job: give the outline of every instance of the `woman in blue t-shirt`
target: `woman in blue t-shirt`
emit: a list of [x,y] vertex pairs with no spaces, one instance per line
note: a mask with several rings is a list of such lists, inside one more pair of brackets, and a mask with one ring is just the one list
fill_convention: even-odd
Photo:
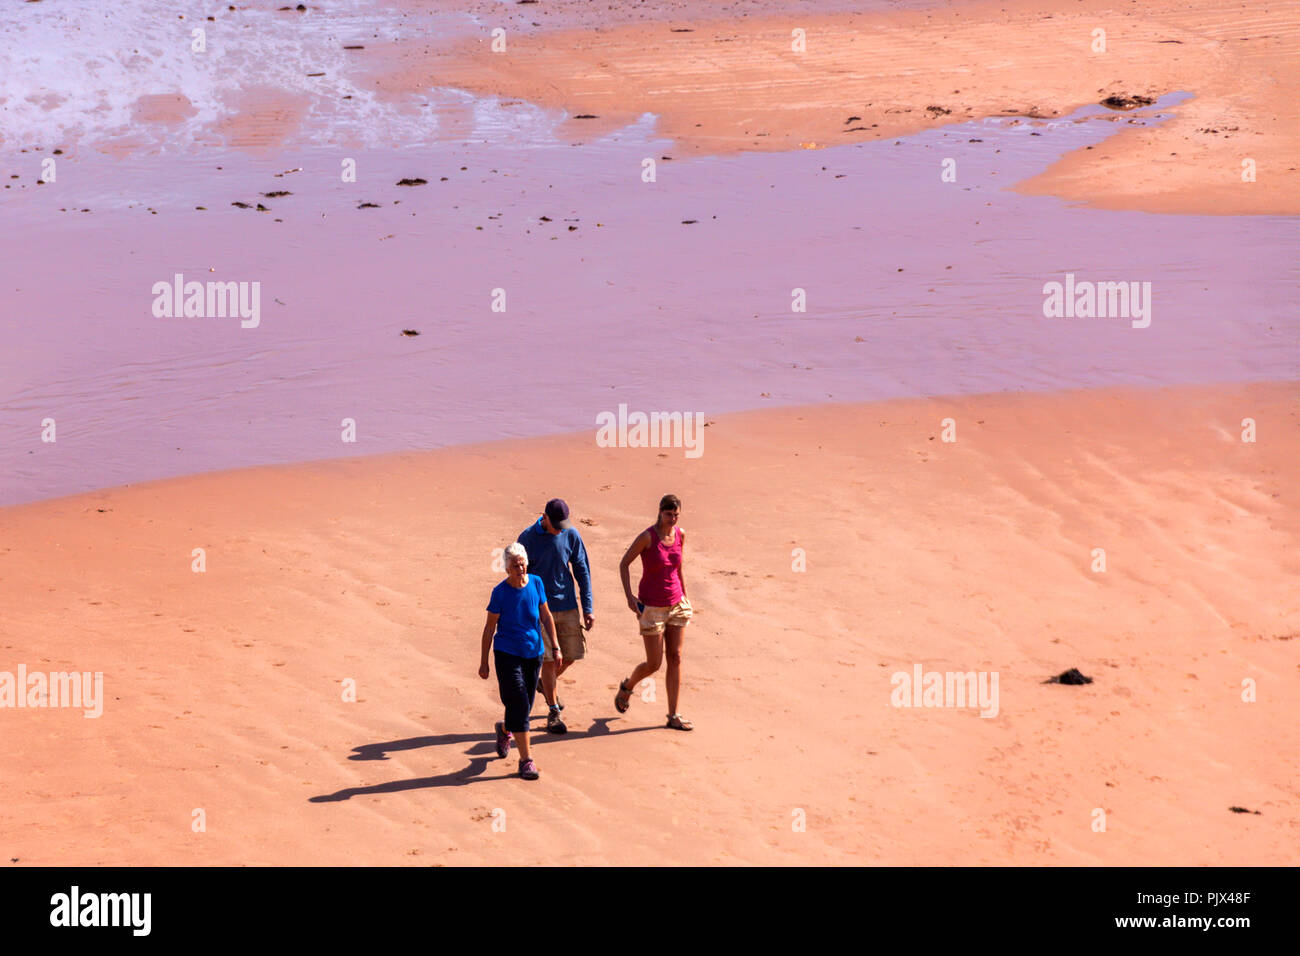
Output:
[[487,618],[483,634],[479,676],[486,680],[489,675],[488,651],[493,645],[500,695],[505,711],[505,720],[495,724],[498,757],[507,757],[512,740],[518,744],[520,754],[519,773],[526,780],[535,780],[540,775],[530,755],[529,723],[544,651],[540,626],[544,627],[557,667],[563,662],[554,624],[541,579],[527,574],[528,559],[525,547],[516,542],[505,549],[504,556],[508,577],[493,589],[487,610]]

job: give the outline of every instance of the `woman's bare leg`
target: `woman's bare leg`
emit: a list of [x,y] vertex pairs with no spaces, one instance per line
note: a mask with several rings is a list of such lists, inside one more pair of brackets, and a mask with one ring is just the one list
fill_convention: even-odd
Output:
[[646,651],[646,660],[637,666],[632,673],[631,677],[625,682],[625,686],[634,690],[638,683],[656,672],[661,666],[664,653],[664,639],[662,633],[652,635],[642,635]]
[[668,711],[670,715],[678,713],[678,706],[682,652],[684,643],[684,626],[667,626],[665,632],[664,640],[667,662],[666,685],[668,700]]

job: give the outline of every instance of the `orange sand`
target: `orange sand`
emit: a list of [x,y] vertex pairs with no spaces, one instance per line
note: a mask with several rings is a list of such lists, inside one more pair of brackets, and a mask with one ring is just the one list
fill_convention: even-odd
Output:
[[[98,720],[67,710],[1,710],[0,763],[9,770],[0,819],[4,856],[26,864],[502,864],[507,863],[1294,864],[1300,739],[1296,716],[1300,512],[1295,508],[1300,385],[981,397],[780,410],[720,417],[708,427],[701,459],[673,450],[596,448],[592,433],[432,452],[201,475],[4,509],[0,577],[6,596],[0,670],[102,670],[107,702]],[[535,739],[542,781],[525,784],[489,752],[497,688],[474,674],[494,548],[509,543],[554,493],[568,498],[593,558],[597,617],[590,653],[563,688],[572,734]],[[693,735],[663,729],[664,698],[615,714],[612,689],[638,659],[640,642],[617,583],[617,558],[668,490],[683,496],[690,594],[699,612],[687,636],[683,709],[698,725]],[[983,720],[970,710],[891,708],[891,673],[925,669],[1000,672],[999,716]],[[1041,684],[1044,678],[1074,665],[1097,680],[1084,688]],[[1106,548],[1107,572],[1090,572],[1092,548]],[[1244,417],[1258,422],[1258,442],[1239,441]],[[942,418],[956,420],[957,443],[940,441]],[[191,572],[192,549],[206,548],[207,572]],[[358,702],[341,700],[343,679],[357,681]],[[806,550],[807,572],[791,571],[794,548]],[[1245,678],[1257,682],[1257,703],[1240,699]],[[1094,808],[1107,812],[1106,833],[1093,832]],[[195,808],[206,812],[206,832],[190,829]],[[791,829],[796,808],[807,812],[806,833]]]

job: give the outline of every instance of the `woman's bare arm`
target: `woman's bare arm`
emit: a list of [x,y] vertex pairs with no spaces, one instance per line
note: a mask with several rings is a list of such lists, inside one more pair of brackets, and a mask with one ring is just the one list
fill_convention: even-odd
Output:
[[549,641],[554,659],[559,662],[561,658],[561,653],[556,632],[554,620],[547,603],[543,602],[539,609],[539,615],[545,634]]
[[620,562],[620,575],[624,589],[627,602],[630,609],[635,613],[639,614],[636,605],[636,600],[631,589],[629,568],[632,563],[650,543],[650,536],[648,532],[642,531],[628,548]]
[[685,559],[684,536],[684,532],[679,530],[680,539],[682,544],[681,561],[678,568],[678,574],[682,589],[683,598],[687,595],[686,586],[686,582],[684,570]]
[[489,672],[489,654],[499,615],[492,612],[488,612],[482,636],[481,657],[479,673],[485,680]]

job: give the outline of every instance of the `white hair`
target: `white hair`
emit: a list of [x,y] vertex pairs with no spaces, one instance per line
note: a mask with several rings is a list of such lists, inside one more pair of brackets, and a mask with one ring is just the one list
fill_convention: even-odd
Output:
[[520,542],[514,542],[504,549],[504,553],[503,560],[507,568],[515,557],[519,557],[523,559],[525,567],[528,565],[528,556],[525,548]]

